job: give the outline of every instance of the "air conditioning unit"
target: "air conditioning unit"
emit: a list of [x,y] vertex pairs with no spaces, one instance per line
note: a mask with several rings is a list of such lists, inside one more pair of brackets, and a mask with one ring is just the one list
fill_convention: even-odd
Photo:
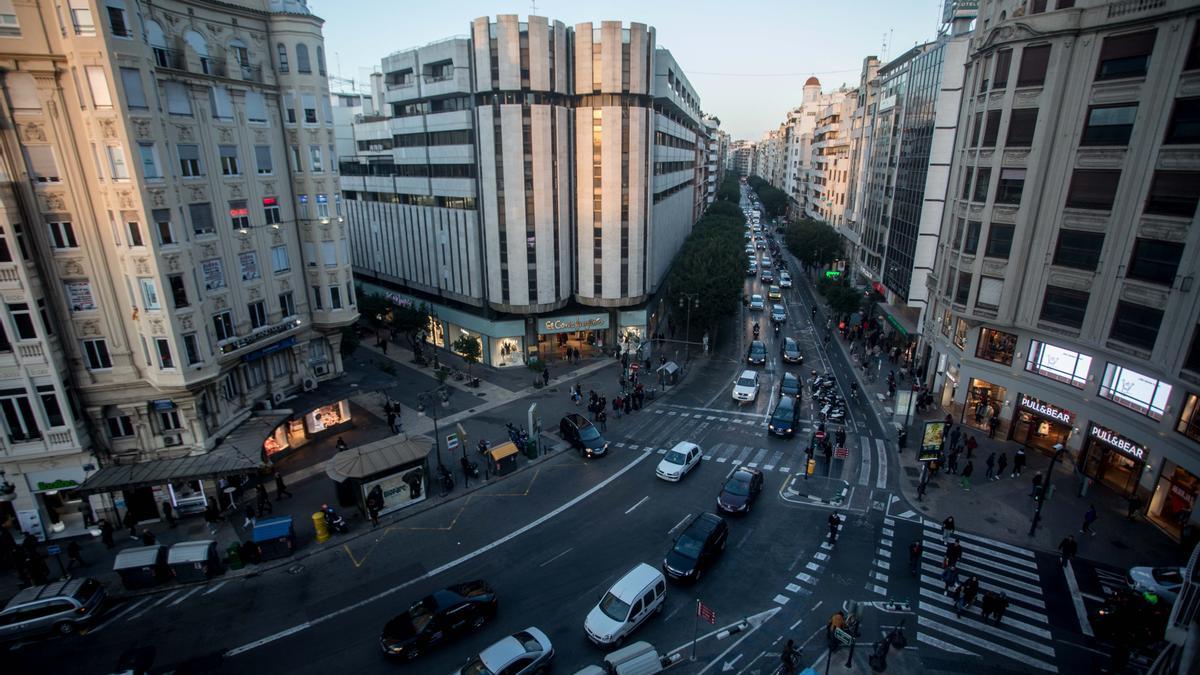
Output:
[[183,443],[181,434],[170,434],[168,435],[164,435],[164,441],[166,446],[177,446]]
[[316,389],[317,383],[315,379],[310,377],[305,377],[302,384],[304,391],[312,391]]
[[328,374],[329,370],[327,365],[321,364],[323,365],[315,365],[313,369],[315,374],[318,376],[324,376]]
[[278,407],[284,402],[285,396],[284,392],[276,392],[272,394],[272,399],[271,399],[273,406]]

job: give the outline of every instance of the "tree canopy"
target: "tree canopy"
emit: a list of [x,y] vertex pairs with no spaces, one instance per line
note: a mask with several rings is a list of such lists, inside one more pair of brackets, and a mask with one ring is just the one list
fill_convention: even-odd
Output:
[[785,244],[792,253],[807,266],[820,268],[831,265],[838,259],[843,257],[843,242],[841,236],[827,223],[805,219],[791,222],[787,225],[784,235]]
[[686,316],[689,302],[691,306],[690,325],[697,328],[708,327],[737,311],[742,298],[744,263],[743,258],[745,217],[738,205],[740,194],[737,176],[728,173],[718,193],[718,198],[694,226],[675,261],[668,278],[669,289],[668,299],[675,311],[682,310],[677,316]]
[[786,193],[771,185],[764,179],[758,176],[750,176],[747,180],[750,187],[754,190],[768,217],[777,217],[785,214],[788,203],[788,197]]

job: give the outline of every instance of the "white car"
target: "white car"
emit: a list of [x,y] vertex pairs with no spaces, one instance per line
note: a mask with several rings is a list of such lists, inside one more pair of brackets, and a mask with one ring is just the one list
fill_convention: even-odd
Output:
[[735,382],[732,393],[733,400],[741,402],[744,401],[755,401],[759,388],[759,381],[758,372],[751,370],[744,370]]
[[688,472],[698,465],[701,460],[702,452],[699,446],[694,443],[684,441],[678,443],[670,450],[666,454],[656,468],[656,475],[661,479],[672,482],[680,481]]
[[465,666],[455,672],[461,675],[474,675],[482,673],[499,673],[521,675],[543,672],[548,669],[554,657],[555,653],[550,641],[544,632],[535,627],[531,627],[504,638],[488,647],[467,662]]
[[792,279],[789,273],[785,271],[780,272],[779,279],[779,286],[782,288],[792,288]]
[[759,294],[753,294],[751,297],[749,306],[751,310],[758,311],[764,310],[765,306],[765,302],[763,296]]
[[1141,592],[1152,591],[1169,604],[1173,604],[1177,598],[1183,583],[1184,568],[1176,567],[1150,567],[1144,566],[1131,568],[1128,573],[1127,580],[1131,589]]

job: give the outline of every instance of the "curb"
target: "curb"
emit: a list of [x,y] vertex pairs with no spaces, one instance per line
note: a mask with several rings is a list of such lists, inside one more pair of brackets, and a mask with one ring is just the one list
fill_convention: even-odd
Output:
[[850,484],[842,479],[842,487],[840,492],[832,497],[823,497],[818,495],[803,493],[792,488],[801,474],[793,474],[781,489],[780,496],[786,501],[793,503],[821,504],[831,506],[844,506],[850,491]]

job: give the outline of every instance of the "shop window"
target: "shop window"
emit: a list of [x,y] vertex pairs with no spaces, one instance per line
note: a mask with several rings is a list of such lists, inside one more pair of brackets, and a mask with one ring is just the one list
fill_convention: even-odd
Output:
[[1050,45],[1026,46],[1022,51],[1016,86],[1018,87],[1043,86],[1051,49]]
[[945,337],[949,338],[952,324],[953,317],[951,309],[947,308],[942,311],[941,328],[941,332]]
[[998,136],[1002,111],[1000,110],[988,110],[986,117],[986,124],[983,135],[982,143],[982,147],[988,148],[995,147]]
[[1104,233],[1090,232],[1064,229],[1060,231],[1053,260],[1053,264],[1061,266],[1093,271],[1097,268],[1105,237]]
[[976,254],[980,237],[982,224],[981,221],[968,221],[967,225],[966,234],[962,251],[964,254],[971,255]]
[[1200,200],[1200,172],[1188,171],[1155,171],[1153,179],[1145,205],[1145,212],[1151,214],[1184,217],[1190,220],[1196,211],[1197,204]]
[[1015,226],[1010,224],[991,223],[989,227],[988,239],[984,257],[1004,259],[1009,259]]
[[248,388],[251,390],[260,386],[266,381],[266,372],[262,360],[258,360],[250,363],[245,367],[245,372]]
[[1048,285],[1045,292],[1040,318],[1042,320],[1078,329],[1082,327],[1089,297],[1089,292]]
[[969,328],[967,323],[964,319],[960,318],[956,322],[954,334],[952,340],[954,345],[960,350],[965,350]]
[[972,201],[979,202],[986,202],[989,191],[991,168],[980,168],[976,170],[976,176],[972,198]]
[[1120,35],[1109,36],[1104,39],[1095,78],[1097,81],[1102,80],[1144,76],[1147,72],[1148,64],[1154,45],[1156,36],[1156,28],[1144,31]]
[[159,418],[163,431],[181,430],[183,427],[179,413],[177,409],[162,411],[159,414]]
[[1038,108],[1030,109],[1015,109],[1011,111],[1006,141],[1006,147],[1031,147],[1038,117]]
[[1065,206],[1073,208],[1111,211],[1121,173],[1119,170],[1086,170],[1078,169],[1073,172]]
[[1079,389],[1085,388],[1093,357],[1037,340],[1031,340],[1029,352],[1025,366],[1026,371],[1064,383]]
[[1002,168],[999,177],[995,203],[1002,204],[1019,205],[1021,199],[1026,173],[1026,169]]
[[1175,105],[1164,142],[1166,144],[1191,144],[1200,143],[1200,98],[1182,98],[1176,100]]
[[1093,106],[1089,108],[1081,141],[1081,146],[1101,146],[1106,145],[1123,146],[1128,145],[1135,120],[1138,107],[1136,103],[1104,106]]
[[1188,392],[1184,401],[1182,411],[1176,426],[1176,431],[1195,441],[1200,442],[1200,396],[1194,393]]
[[1170,286],[1173,284],[1185,245],[1180,243],[1138,238],[1131,256],[1127,276],[1134,279]]
[[1153,350],[1164,311],[1140,304],[1122,301],[1117,303],[1116,311],[1109,337],[1123,343],[1149,351]]
[[1170,385],[1154,378],[1109,362],[1106,367],[1099,391],[1100,396],[1156,420],[1162,419],[1172,389]]
[[1013,359],[1018,339],[1017,335],[983,327],[980,331],[980,335],[976,353],[976,357],[1011,366]]

